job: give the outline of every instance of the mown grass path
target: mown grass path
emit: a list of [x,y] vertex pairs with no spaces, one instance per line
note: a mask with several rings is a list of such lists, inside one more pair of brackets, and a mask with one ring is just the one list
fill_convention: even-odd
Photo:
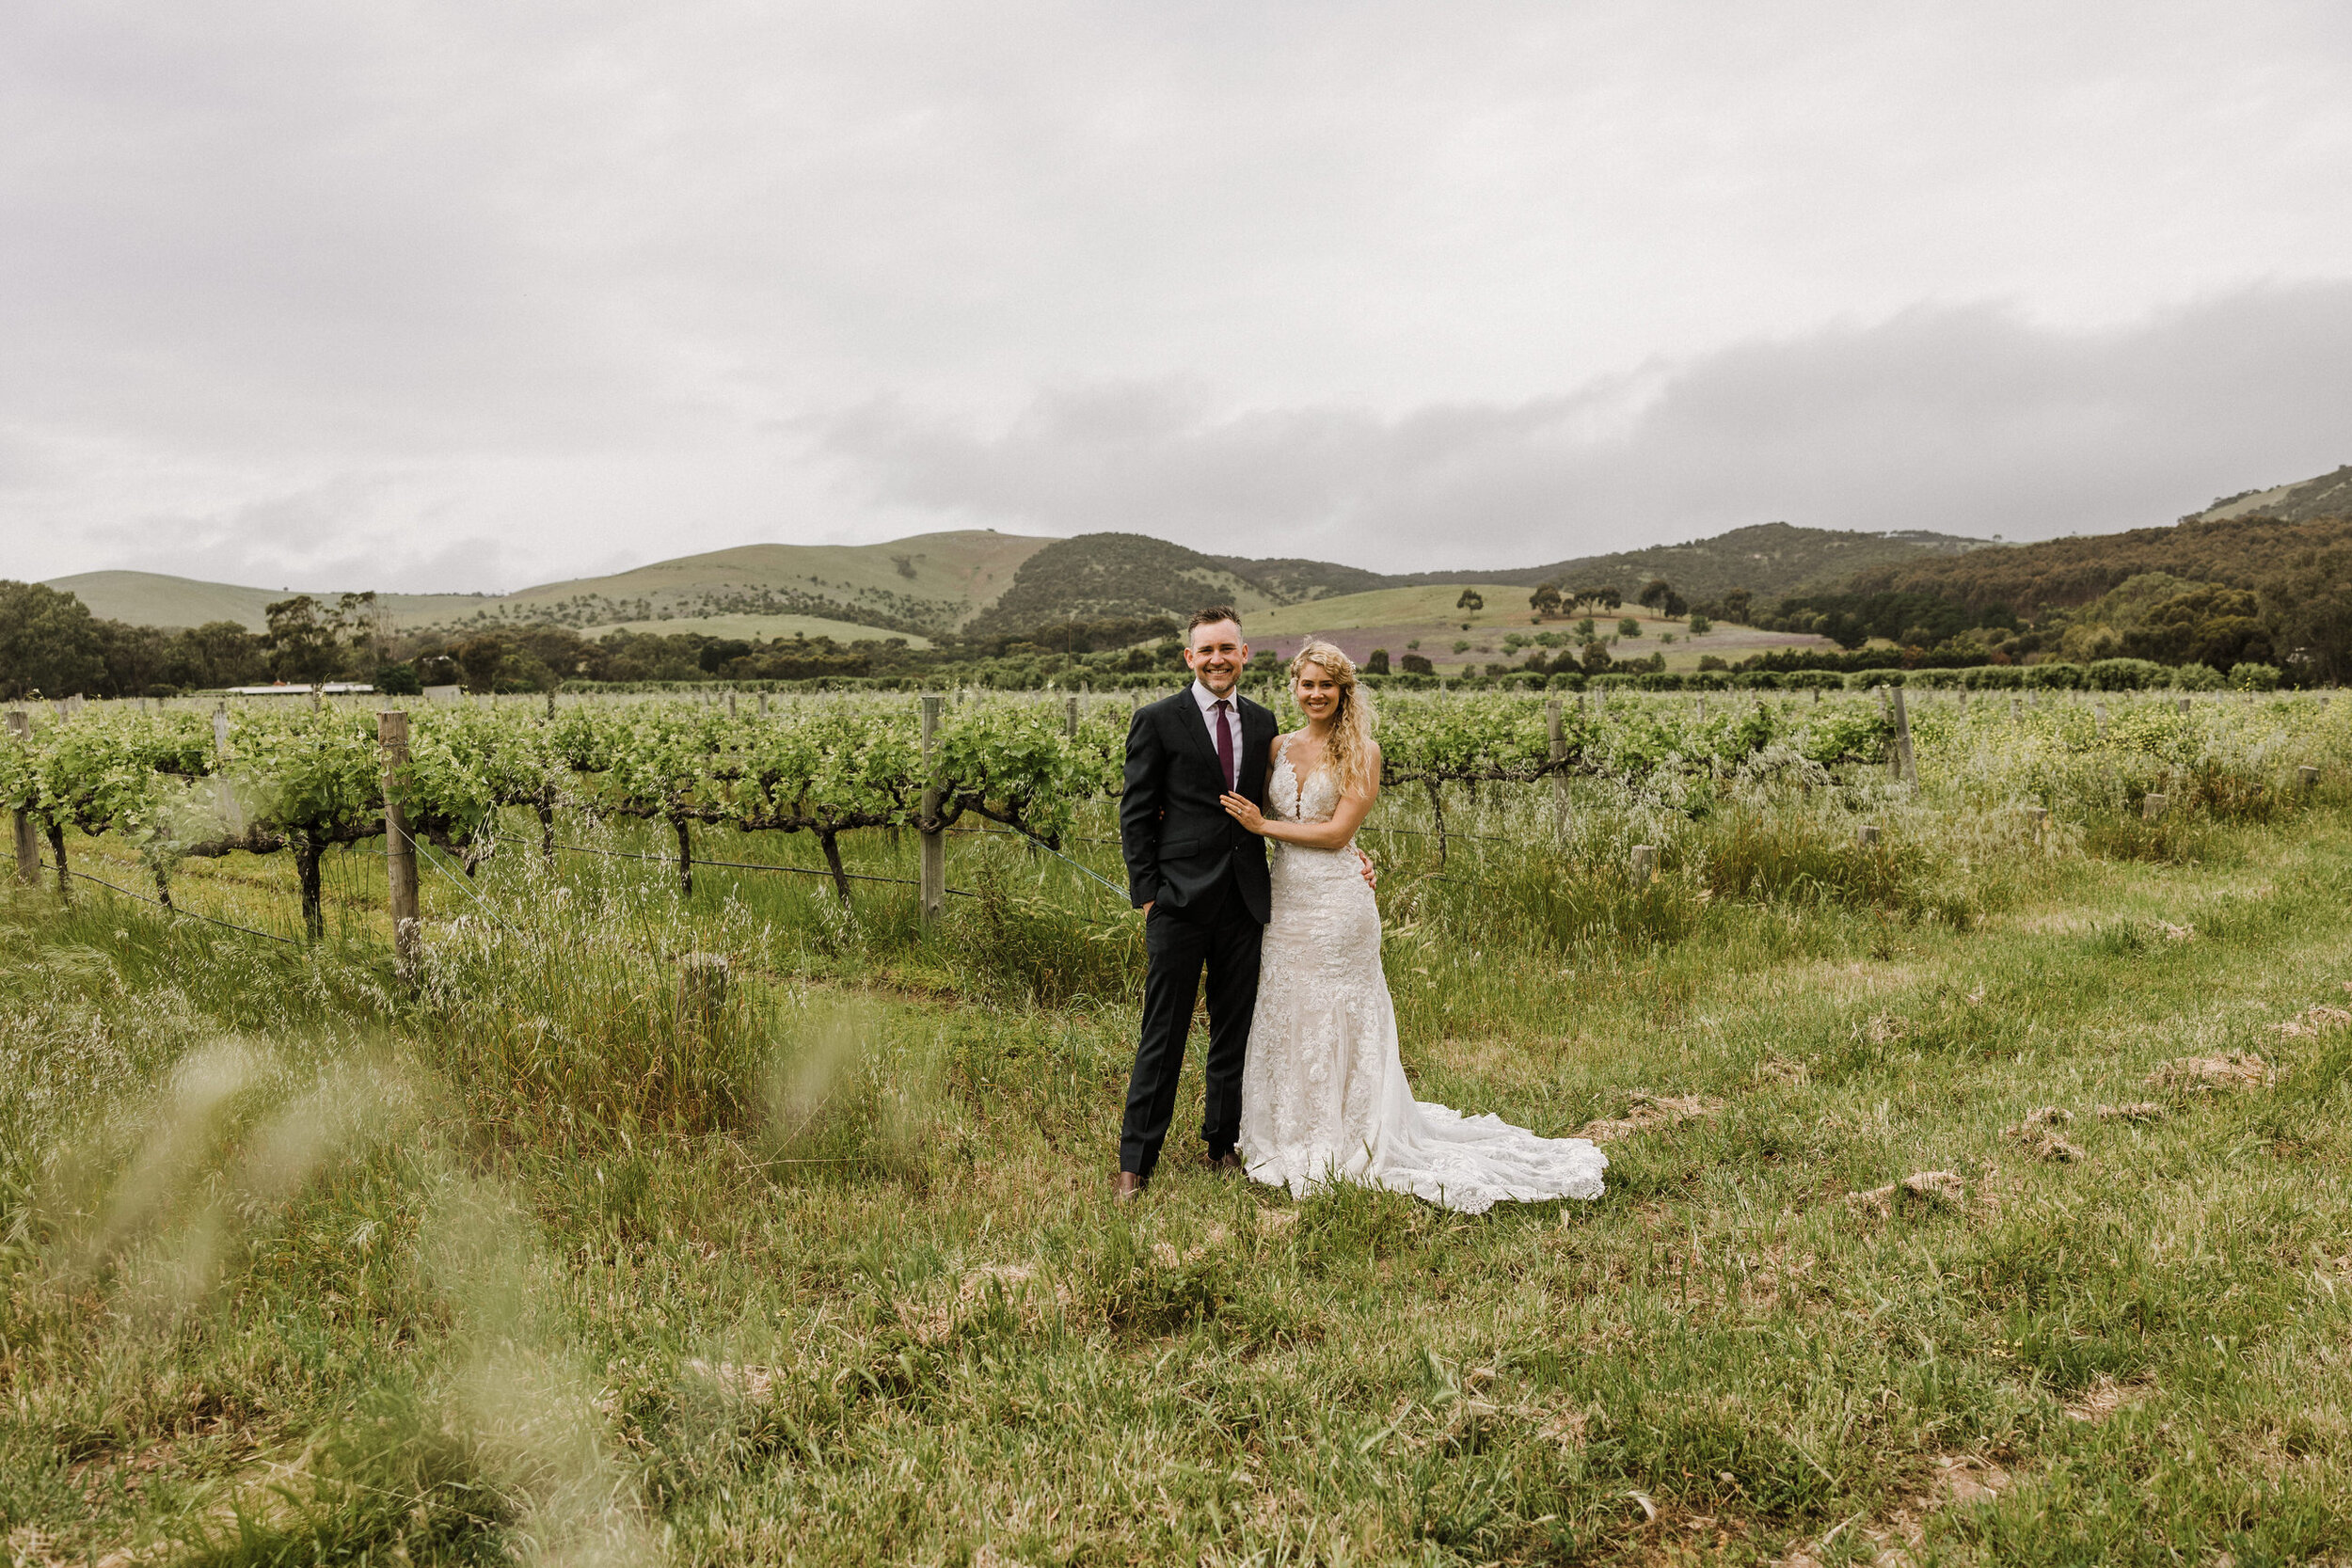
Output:
[[[2344,1184],[2352,1042],[2352,835],[2335,810],[2214,835],[2192,864],[2064,861],[1969,928],[1760,908],[1720,942],[1467,956],[1398,940],[1391,958],[1421,1095],[1558,1132],[1616,1119],[1607,1197],[1460,1218],[1394,1196],[1344,1190],[1299,1203],[1171,1159],[1145,1203],[1114,1210],[1104,1196],[1132,1018],[1122,1004],[1038,1009],[900,971],[863,986],[842,972],[743,982],[727,1022],[764,1052],[750,1115],[686,1136],[497,1085],[483,1067],[564,1022],[559,1000],[485,992],[436,1013],[387,1012],[379,970],[351,955],[284,956],[87,896],[64,915],[41,894],[6,903],[0,999],[10,1183],[0,1513],[19,1561],[404,1561],[1422,1562],[1742,1561],[2259,1562],[2352,1553],[2352,1202]],[[2168,1062],[2261,1055],[2219,1088],[2155,1075]],[[1958,1196],[1906,1194],[1863,1196],[1931,1171],[1957,1177]]]

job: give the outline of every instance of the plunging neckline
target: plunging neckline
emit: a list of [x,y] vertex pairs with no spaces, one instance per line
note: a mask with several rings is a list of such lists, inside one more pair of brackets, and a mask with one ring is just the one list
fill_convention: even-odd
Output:
[[1284,739],[1279,753],[1279,764],[1292,772],[1294,786],[1294,801],[1293,821],[1304,821],[1303,811],[1304,786],[1307,777],[1320,777],[1326,768],[1320,766],[1310,775],[1302,776],[1290,756],[1292,746],[1302,730]]

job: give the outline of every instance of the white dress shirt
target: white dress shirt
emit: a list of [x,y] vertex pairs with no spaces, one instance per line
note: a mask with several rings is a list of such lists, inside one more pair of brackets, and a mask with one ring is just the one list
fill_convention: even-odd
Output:
[[[1225,716],[1230,728],[1236,775],[1240,772],[1243,745],[1238,685],[1230,696],[1221,699],[1196,677],[1190,688],[1190,693],[1199,709],[1214,753],[1216,743],[1218,716],[1213,705],[1223,700],[1229,704]],[[1237,785],[1238,779],[1228,782]]]

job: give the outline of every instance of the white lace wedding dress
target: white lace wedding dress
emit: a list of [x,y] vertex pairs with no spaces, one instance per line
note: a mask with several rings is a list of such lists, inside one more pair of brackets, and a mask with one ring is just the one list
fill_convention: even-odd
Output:
[[[1250,1177],[1304,1196],[1334,1179],[1406,1192],[1449,1209],[1480,1213],[1499,1201],[1598,1197],[1606,1156],[1585,1139],[1545,1139],[1490,1115],[1468,1118],[1451,1108],[1414,1101],[1402,1068],[1395,1017],[1382,965],[1379,912],[1352,849],[1320,850],[1271,840],[1272,919],[1264,933],[1260,985],[1243,1075],[1241,1147]],[[1287,743],[1278,745],[1267,815],[1281,820],[1321,821],[1332,816],[1340,793],[1327,769],[1319,769],[1303,787],[1291,768]]]

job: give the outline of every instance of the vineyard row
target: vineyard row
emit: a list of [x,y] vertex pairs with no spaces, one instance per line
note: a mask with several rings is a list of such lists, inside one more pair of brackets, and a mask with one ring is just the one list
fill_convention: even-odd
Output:
[[[924,836],[921,898],[927,914],[945,903],[943,832],[970,815],[1058,849],[1081,804],[1118,794],[1131,703],[1119,699],[1032,698],[788,700],[755,712],[672,702],[583,705],[549,711],[473,704],[379,713],[324,705],[202,712],[113,703],[57,716],[13,711],[0,738],[0,805],[14,812],[20,873],[34,877],[40,837],[63,886],[69,831],[116,836],[137,850],[167,904],[173,867],[191,857],[290,853],[296,867],[307,929],[320,932],[320,857],[330,847],[388,835],[398,848],[421,838],[469,870],[496,848],[498,813],[516,807],[537,815],[542,851],[552,856],[558,811],[664,824],[675,836],[680,884],[691,892],[696,826],[814,835],[841,897],[850,893],[839,840],[860,830],[907,828]],[[1915,786],[1923,776],[1982,799],[2039,803],[2195,801],[2294,785],[2352,748],[2346,711],[2322,696],[2101,701],[1913,700],[1899,689],[1808,701],[1743,692],[1711,705],[1685,698],[1384,695],[1381,721],[1385,784],[1417,787],[1443,834],[1446,785],[1554,780],[1565,809],[1568,779],[1597,779],[1696,809],[1726,787],[1826,787],[1882,768]]]

